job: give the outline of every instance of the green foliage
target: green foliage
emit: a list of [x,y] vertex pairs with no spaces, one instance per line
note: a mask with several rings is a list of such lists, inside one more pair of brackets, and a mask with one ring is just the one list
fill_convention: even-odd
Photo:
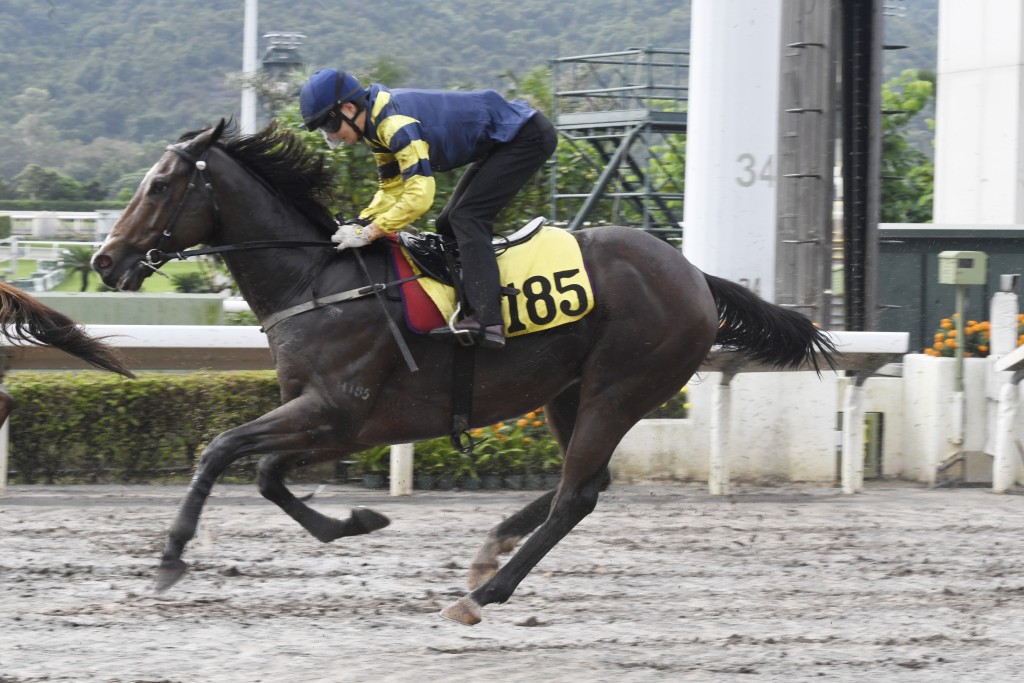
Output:
[[0,239],[5,239],[10,237],[11,235],[12,226],[11,217],[6,215],[0,215]]
[[688,388],[684,386],[677,394],[667,401],[664,404],[647,415],[647,419],[684,419],[688,417],[690,408]]
[[176,291],[183,293],[212,293],[218,291],[215,287],[206,273],[198,271],[183,273],[171,276],[172,282]]
[[67,247],[61,250],[60,259],[60,267],[80,276],[80,281],[81,285],[79,291],[84,292],[88,290],[89,278],[93,272],[91,264],[91,260],[93,253],[93,247],[83,245]]
[[[934,165],[930,158],[913,143],[910,122],[934,100],[935,73],[913,70],[906,71],[882,85],[882,106],[885,111],[893,112],[882,117],[882,185],[880,215],[880,222],[926,223],[931,221],[934,177]],[[934,120],[928,120],[929,131],[934,129]]]
[[124,208],[124,203],[106,200],[101,201],[89,200],[40,200],[18,199],[1,199],[0,204],[0,211],[24,211],[91,212],[99,210],[119,210]]
[[[120,177],[151,165],[162,147],[182,133],[238,113],[241,87],[242,5],[163,0],[140,3],[123,0],[96,3],[7,0],[0,31],[0,177],[11,179],[31,163],[84,183],[96,179],[112,198],[125,189],[115,185]],[[402,23],[433,39],[403,42],[397,49],[389,22],[382,22],[379,6],[347,5],[340,21],[337,4],[261,0],[259,10],[260,31],[299,30],[307,36],[299,51],[307,73],[326,66],[340,66],[366,78],[396,86],[435,88],[507,88],[506,74],[531,72],[552,57],[618,50],[637,43],[686,47],[690,6],[689,0],[603,0],[554,6],[542,0],[469,6],[460,0],[402,4]],[[295,92],[286,88],[266,109],[272,113]],[[458,40],[436,39],[456,35]]]
[[215,435],[263,415],[281,403],[275,374],[270,371],[251,372],[171,374],[147,373],[133,381],[103,373],[16,373],[7,377],[8,389],[18,405],[11,418],[10,464],[12,481],[24,483],[149,481],[190,472],[197,454]]

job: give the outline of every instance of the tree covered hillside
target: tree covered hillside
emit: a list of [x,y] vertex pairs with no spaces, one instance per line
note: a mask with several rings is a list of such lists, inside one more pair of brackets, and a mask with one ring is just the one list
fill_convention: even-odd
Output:
[[[4,128],[26,122],[16,133],[44,165],[54,162],[61,151],[41,149],[56,138],[87,143],[100,137],[136,142],[163,140],[238,110],[244,1],[210,3],[193,0],[5,0],[0,23],[0,121]],[[307,35],[301,54],[310,68],[339,64],[357,73],[383,59],[408,73],[408,82],[427,87],[479,86],[502,87],[502,73],[523,73],[556,56],[652,44],[681,47],[687,43],[689,3],[676,0],[588,0],[578,3],[551,3],[546,0],[524,0],[514,3],[485,0],[442,0],[383,3],[343,1],[295,3],[290,0],[261,0],[258,31],[296,31]],[[7,153],[0,162],[0,175],[12,174],[11,157],[24,155]]]
[[[0,8],[0,199],[9,194],[13,179],[30,165],[61,172],[80,182],[93,182],[96,195],[116,196],[124,175],[148,166],[165,143],[184,132],[239,113],[244,1],[202,2],[194,0],[2,0]],[[362,77],[383,71],[402,75],[400,85],[442,88],[492,87],[505,92],[517,78],[544,67],[551,58],[650,46],[686,49],[689,44],[691,0],[584,0],[558,3],[547,0],[412,0],[387,2],[260,0],[258,32],[291,31],[307,35],[300,51],[309,70],[324,66],[342,66]],[[886,20],[895,32],[888,42],[905,40],[917,51],[930,32],[933,61],[935,0],[905,0],[905,17]],[[933,64],[905,64],[918,53],[907,50],[891,57],[905,67],[933,68]]]

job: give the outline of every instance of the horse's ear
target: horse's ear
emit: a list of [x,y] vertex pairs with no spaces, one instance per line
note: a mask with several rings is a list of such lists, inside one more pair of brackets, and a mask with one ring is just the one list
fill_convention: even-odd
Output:
[[219,122],[215,127],[212,135],[211,144],[219,139],[223,133],[226,128],[227,124],[227,120],[225,118],[221,118]]
[[194,137],[187,145],[185,149],[196,158],[203,153],[219,139],[227,126],[227,122],[223,117],[216,126],[207,128]]

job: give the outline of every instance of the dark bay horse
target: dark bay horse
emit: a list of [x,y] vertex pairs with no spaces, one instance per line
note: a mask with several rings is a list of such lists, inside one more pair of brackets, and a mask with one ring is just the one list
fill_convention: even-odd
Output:
[[[831,341],[802,315],[765,302],[739,285],[700,272],[673,247],[641,231],[619,226],[575,232],[592,282],[596,308],[578,322],[512,339],[505,350],[477,350],[472,426],[484,426],[544,406],[553,433],[565,455],[561,484],[492,529],[474,560],[469,579],[471,592],[441,612],[443,616],[469,625],[478,622],[483,605],[505,602],[540,559],[595,507],[599,494],[609,483],[608,461],[621,438],[633,425],[685,385],[717,341],[765,362],[790,367],[831,359]],[[374,445],[412,442],[449,434],[453,353],[448,345],[407,331],[401,332],[419,371],[411,372],[389,330],[389,318],[402,325],[400,304],[370,296],[315,309],[278,321],[266,330],[282,392],[282,406],[260,418],[219,435],[206,448],[167,539],[157,581],[158,590],[166,589],[184,573],[183,550],[195,533],[202,508],[217,477],[233,461],[258,454],[258,489],[323,543],[385,527],[387,518],[360,507],[346,520],[326,517],[295,497],[282,482],[291,467],[343,458]],[[150,170],[92,263],[107,285],[133,291],[173,252],[199,244],[240,246],[221,251],[241,292],[265,327],[277,312],[337,293],[385,280],[387,252],[377,243],[360,250],[366,273],[350,250],[339,254],[323,243],[336,227],[326,204],[333,179],[319,156],[306,150],[294,136],[272,126],[252,136],[240,136],[221,123],[215,127],[181,137]],[[528,538],[516,554],[499,569],[498,555],[511,552],[523,538]],[[242,243],[276,242],[271,248],[248,248]]]
[[[88,335],[69,317],[47,306],[21,290],[4,282],[0,282],[0,334],[12,342],[51,346],[83,360],[98,368],[134,378],[120,354],[101,340]],[[15,407],[13,397],[0,390],[0,426],[4,423]]]

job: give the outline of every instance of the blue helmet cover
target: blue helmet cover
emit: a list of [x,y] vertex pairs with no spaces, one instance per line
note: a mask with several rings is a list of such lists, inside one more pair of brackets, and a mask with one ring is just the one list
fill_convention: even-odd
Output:
[[345,102],[350,102],[366,96],[367,92],[357,79],[346,72],[333,69],[322,69],[314,73],[301,88],[299,96],[301,114],[307,130],[315,130],[321,123],[321,119],[334,108]]

